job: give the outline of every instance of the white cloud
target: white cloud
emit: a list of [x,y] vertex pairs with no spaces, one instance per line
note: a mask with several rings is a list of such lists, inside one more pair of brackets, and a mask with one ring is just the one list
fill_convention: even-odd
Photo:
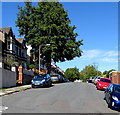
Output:
[[108,57],[114,56],[118,56],[118,51],[109,51],[105,52],[106,53],[102,56],[110,56]]
[[102,53],[100,52],[102,51],[94,49],[92,50],[84,50],[83,53],[82,57],[80,58],[85,59],[90,59],[100,57],[98,56]]
[[111,51],[106,51],[95,49],[91,50],[84,50],[83,52],[83,56],[82,54],[81,59],[86,60],[92,60],[90,59],[104,62],[114,63],[112,62],[118,62],[118,51],[110,50]]
[[114,58],[104,57],[106,58],[101,59],[101,61],[106,62],[118,62],[118,59]]

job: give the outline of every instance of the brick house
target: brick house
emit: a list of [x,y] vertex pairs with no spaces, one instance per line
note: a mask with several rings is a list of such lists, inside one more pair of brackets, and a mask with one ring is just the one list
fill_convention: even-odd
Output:
[[120,72],[117,71],[113,71],[109,73],[109,77],[112,81],[112,83],[120,84]]

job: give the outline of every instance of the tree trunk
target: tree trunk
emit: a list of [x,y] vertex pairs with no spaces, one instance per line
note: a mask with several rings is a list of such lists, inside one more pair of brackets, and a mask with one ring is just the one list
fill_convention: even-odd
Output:
[[50,74],[51,72],[51,58],[50,58],[48,63],[47,64],[47,73]]
[[51,50],[48,54],[47,59],[47,73],[50,74],[51,72]]

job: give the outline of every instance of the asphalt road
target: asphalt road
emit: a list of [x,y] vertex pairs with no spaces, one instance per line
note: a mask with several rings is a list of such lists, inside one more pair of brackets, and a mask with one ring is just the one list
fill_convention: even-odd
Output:
[[7,113],[119,113],[118,111],[114,110],[108,108],[106,103],[103,99],[104,97],[104,93],[105,92],[96,90],[95,86],[93,84],[83,83],[71,83],[73,82],[69,83],[56,84],[53,86],[49,88],[37,88],[31,89],[24,91],[19,92],[14,94],[8,95],[2,97],[2,105],[9,108],[7,109],[2,112]]

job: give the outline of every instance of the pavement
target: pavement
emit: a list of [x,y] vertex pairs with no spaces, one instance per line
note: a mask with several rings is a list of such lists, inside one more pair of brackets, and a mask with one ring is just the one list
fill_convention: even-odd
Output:
[[31,85],[21,85],[23,86],[18,86],[10,88],[0,89],[0,96],[5,96],[3,95],[11,94],[16,92],[23,91],[29,89],[31,89]]

